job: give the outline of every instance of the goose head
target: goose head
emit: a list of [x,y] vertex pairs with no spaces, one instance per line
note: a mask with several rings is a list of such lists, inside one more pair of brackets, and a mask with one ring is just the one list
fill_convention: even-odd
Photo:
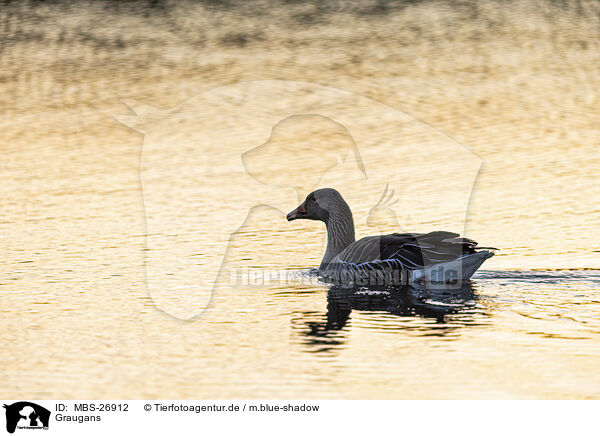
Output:
[[287,215],[287,220],[290,221],[298,219],[306,219],[322,221],[327,224],[330,218],[330,213],[339,208],[344,206],[348,207],[337,190],[329,188],[323,188],[310,193],[306,198],[305,201]]
[[287,215],[287,220],[290,221],[298,219],[303,219],[316,220],[324,222],[327,228],[327,247],[320,268],[325,268],[334,258],[338,254],[350,244],[355,241],[354,223],[351,210],[338,191],[330,188],[325,188],[314,191],[308,195],[303,203]]

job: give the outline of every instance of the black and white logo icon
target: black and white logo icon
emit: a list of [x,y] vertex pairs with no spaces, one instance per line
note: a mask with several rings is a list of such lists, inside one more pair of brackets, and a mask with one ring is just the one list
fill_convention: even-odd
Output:
[[45,408],[34,403],[25,401],[21,401],[8,405],[2,405],[6,410],[6,428],[9,433],[14,433],[16,429],[48,429],[51,412]]

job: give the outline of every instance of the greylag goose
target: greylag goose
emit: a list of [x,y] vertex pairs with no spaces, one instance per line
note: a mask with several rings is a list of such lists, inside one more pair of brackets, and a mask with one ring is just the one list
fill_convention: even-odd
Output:
[[310,193],[302,204],[287,215],[287,220],[306,219],[324,221],[327,231],[327,247],[317,273],[327,281],[342,283],[365,285],[410,285],[428,283],[458,284],[470,278],[486,259],[494,255],[493,248],[477,247],[477,242],[454,233],[445,231],[435,231],[428,233],[395,233],[386,235],[366,237],[356,241],[352,212],[338,191],[330,188],[323,188]]

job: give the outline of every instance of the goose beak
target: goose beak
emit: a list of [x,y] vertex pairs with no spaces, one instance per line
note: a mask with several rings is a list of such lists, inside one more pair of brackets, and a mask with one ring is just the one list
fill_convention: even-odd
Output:
[[299,207],[287,214],[287,220],[290,221],[297,219],[307,218],[307,211],[303,202]]

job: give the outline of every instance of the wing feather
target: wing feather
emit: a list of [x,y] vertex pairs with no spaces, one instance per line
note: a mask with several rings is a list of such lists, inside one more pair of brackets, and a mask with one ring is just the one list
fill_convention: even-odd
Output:
[[478,243],[470,239],[462,237],[456,233],[443,231],[436,231],[428,233],[396,233],[387,235],[366,237],[351,244],[336,257],[333,262],[359,265],[379,261],[393,261],[398,262],[406,269],[415,269],[442,262],[453,260],[467,254],[475,252]]

